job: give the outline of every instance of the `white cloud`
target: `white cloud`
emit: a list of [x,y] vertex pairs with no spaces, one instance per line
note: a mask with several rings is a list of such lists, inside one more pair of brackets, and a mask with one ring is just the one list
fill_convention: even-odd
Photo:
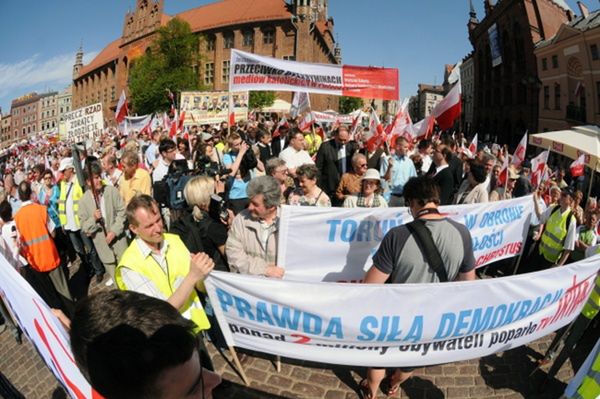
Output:
[[[0,98],[10,96],[13,98],[23,95],[32,90],[42,90],[48,88],[60,89],[64,86],[68,85],[72,78],[72,70],[75,59],[75,53],[69,53],[55,56],[48,59],[41,59],[40,54],[35,54],[24,60],[12,64],[0,63]],[[96,51],[84,54],[84,64],[93,59],[99,53]]]

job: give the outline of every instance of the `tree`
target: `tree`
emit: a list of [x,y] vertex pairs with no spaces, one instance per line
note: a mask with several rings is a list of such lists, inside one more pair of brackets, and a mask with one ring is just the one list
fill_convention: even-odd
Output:
[[261,110],[266,107],[272,106],[276,98],[276,94],[272,91],[250,91],[249,96],[249,108],[252,110],[257,109]]
[[140,57],[130,61],[131,69],[129,79],[129,85],[132,108],[137,114],[146,114],[169,109],[171,102],[167,95],[167,89],[177,95],[182,91],[201,89],[197,71],[194,67],[199,65],[200,61],[199,46],[199,37],[192,33],[188,23],[177,18],[172,18],[167,25],[158,29],[156,40],[146,53]]
[[363,107],[363,100],[362,98],[342,96],[339,99],[339,112],[342,114],[346,114],[350,113],[355,110]]

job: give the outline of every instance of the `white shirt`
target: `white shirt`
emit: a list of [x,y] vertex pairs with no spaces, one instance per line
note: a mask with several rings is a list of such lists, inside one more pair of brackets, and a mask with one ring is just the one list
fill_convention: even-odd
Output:
[[436,171],[435,175],[436,175],[443,170],[449,167],[448,163],[443,165],[439,166],[436,167]]
[[159,161],[157,166],[152,173],[152,181],[155,182],[162,181],[164,177],[168,174],[169,166],[169,165],[165,163],[162,157]]
[[341,174],[347,173],[346,172],[346,162],[345,157],[346,159],[346,153],[345,144],[343,145],[341,145],[338,150],[338,162],[341,162]]
[[[73,203],[73,198],[74,190],[73,181],[66,183],[66,189],[68,193],[65,204],[66,214],[66,219],[67,221],[64,227],[65,230],[74,231],[79,231],[80,227],[76,223],[75,219],[75,215],[73,207],[74,201]],[[76,179],[74,176],[72,180]]]
[[428,172],[430,168],[432,163],[432,159],[430,155],[424,154],[420,154],[422,159],[422,163],[421,170],[422,173],[426,173]]
[[292,147],[290,146],[285,149],[279,154],[279,158],[285,161],[288,168],[296,168],[301,165],[306,164],[314,164],[314,162],[307,151],[303,150],[297,151]]

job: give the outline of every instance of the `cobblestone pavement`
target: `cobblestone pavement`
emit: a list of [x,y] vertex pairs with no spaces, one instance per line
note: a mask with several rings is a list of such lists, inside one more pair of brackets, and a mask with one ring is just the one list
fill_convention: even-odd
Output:
[[[573,375],[573,367],[577,369],[589,352],[600,333],[597,322],[595,328],[589,329],[571,358],[566,362],[557,375],[545,388],[544,393],[538,393],[538,387],[546,373],[540,370],[530,377],[536,359],[541,357],[549,345],[552,335],[538,340],[529,345],[479,359],[429,367],[417,371],[412,379],[403,384],[401,391],[396,397],[407,398],[549,398],[558,398],[564,390],[565,384]],[[216,369],[226,382],[215,394],[215,398],[317,398],[334,399],[357,398],[358,383],[365,374],[365,368],[340,367],[282,358],[280,373],[276,371],[273,356],[239,350],[238,354],[247,353],[243,366],[250,384],[246,387],[227,359],[231,357],[226,349],[222,356],[210,342],[208,346]],[[20,346],[9,332],[0,333],[0,370],[28,399],[65,398],[65,393],[25,336]],[[100,288],[92,283],[91,291],[95,291]],[[378,397],[386,397],[381,391]]]

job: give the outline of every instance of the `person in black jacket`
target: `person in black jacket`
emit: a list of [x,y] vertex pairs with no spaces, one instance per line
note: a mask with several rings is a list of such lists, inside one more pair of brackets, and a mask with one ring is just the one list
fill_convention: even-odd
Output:
[[454,184],[454,177],[452,169],[449,165],[449,163],[452,157],[452,152],[445,144],[439,144],[435,149],[433,153],[433,165],[435,169],[433,176],[433,180],[437,183],[440,189],[440,205],[447,205],[451,204],[455,193]]
[[188,181],[184,189],[184,196],[190,208],[182,217],[175,222],[171,228],[170,232],[179,235],[189,251],[193,253],[204,252],[214,260],[215,270],[224,271],[230,271],[225,254],[225,245],[228,234],[227,224],[233,217],[232,211],[227,211],[227,220],[220,219],[219,215],[213,215],[209,210],[211,196],[215,194],[215,182],[213,178],[206,176],[196,176]]
[[335,199],[335,192],[339,184],[342,174],[352,170],[351,158],[358,150],[358,144],[354,141],[350,141],[350,135],[347,127],[342,125],[334,133],[333,139],[325,142],[320,147],[316,157],[316,166],[320,173],[320,177],[318,181],[318,186],[332,199],[334,199],[333,206],[341,206],[341,202]]

